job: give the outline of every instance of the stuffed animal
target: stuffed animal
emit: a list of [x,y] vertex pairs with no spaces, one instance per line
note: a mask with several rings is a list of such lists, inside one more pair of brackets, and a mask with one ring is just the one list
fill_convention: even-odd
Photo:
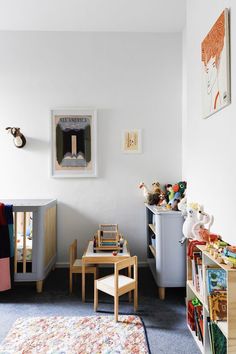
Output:
[[184,194],[185,191],[187,186],[187,182],[183,181],[181,181],[171,187],[169,187],[169,190],[171,190],[169,197],[169,204],[173,205],[174,202],[177,201],[177,203],[174,203],[177,205],[179,201],[183,198]]
[[[198,221],[193,225],[192,232],[195,240],[204,240],[205,242],[205,238],[202,237],[200,231],[204,229],[204,230],[208,230],[210,233],[210,228],[212,225],[214,220],[213,216],[211,216],[205,212],[203,206],[199,206],[198,214],[197,217]],[[205,226],[208,224],[208,227]]]
[[184,221],[182,230],[184,235],[180,241],[179,241],[182,245],[187,239],[191,238],[194,238],[192,231],[193,226],[198,222],[198,217],[199,207],[198,203],[191,203],[187,205],[186,211],[187,215],[185,221]]
[[178,210],[181,211],[182,215],[182,216],[186,217],[187,215],[187,196],[184,196],[180,201],[178,204]]
[[174,197],[174,192],[172,186],[172,184],[167,184],[165,185],[166,195],[166,200],[169,205],[170,199],[171,201]]
[[200,239],[205,241],[209,243],[211,242],[215,242],[219,240],[221,240],[221,236],[220,235],[211,233],[208,229],[202,228],[200,228],[199,233],[199,235]]
[[158,182],[154,182],[152,185],[152,190],[149,190],[145,184],[143,183],[145,182],[141,182],[139,186],[140,189],[143,189],[143,194],[146,201],[149,205],[158,205],[161,199],[160,196],[161,192],[160,183]]

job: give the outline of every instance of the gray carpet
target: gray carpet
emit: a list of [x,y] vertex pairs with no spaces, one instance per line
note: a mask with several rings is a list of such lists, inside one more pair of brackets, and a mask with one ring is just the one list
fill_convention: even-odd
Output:
[[[70,316],[70,315],[77,316],[94,315],[93,308],[93,280],[91,275],[87,275],[86,290],[86,303],[81,303],[81,278],[77,279],[73,295],[68,294],[68,269],[57,269],[49,275],[44,284],[44,290],[42,294],[36,294],[34,283],[18,283],[13,290],[6,292],[0,294],[0,341],[4,338],[13,323],[18,317],[29,316],[61,315]],[[143,318],[146,328],[150,347],[152,354],[198,354],[200,353],[191,335],[187,330],[184,300],[185,294],[185,289],[179,289],[171,288],[166,290],[166,301],[160,301],[157,296],[157,289],[150,272],[148,268],[141,268],[139,271],[139,310],[138,314]],[[107,295],[99,292],[99,314],[113,313],[113,299]],[[133,313],[133,305],[129,303],[126,296],[120,298],[120,313]],[[100,277],[109,272],[109,269],[101,269]]]

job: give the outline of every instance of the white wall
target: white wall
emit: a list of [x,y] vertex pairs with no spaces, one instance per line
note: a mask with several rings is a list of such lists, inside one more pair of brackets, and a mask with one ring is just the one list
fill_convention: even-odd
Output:
[[[119,224],[120,229],[128,240],[133,254],[137,254],[141,261],[146,259],[145,218],[142,193],[137,187],[142,180],[149,184],[154,180],[158,180],[162,183],[179,181],[181,177],[181,34],[124,34],[106,33],[102,34],[66,32],[0,32],[0,55],[0,131],[1,171],[0,176],[1,198],[58,198],[58,262],[68,262],[68,245],[74,237],[79,237],[81,249],[85,247],[87,240],[91,238],[99,223],[108,222]],[[54,179],[50,177],[50,108],[57,107],[90,106],[98,108],[98,158],[99,177],[94,179]],[[121,143],[121,133],[124,128],[143,128],[143,154],[139,155],[122,154],[120,147]],[[22,150],[14,148],[11,136],[3,130],[8,126],[19,126],[27,139],[27,146]]]
[[[236,196],[235,188],[236,174],[235,139],[236,124],[235,85],[236,26],[235,17],[236,3],[232,0],[225,1],[221,0],[187,0],[187,9],[186,40],[185,46],[186,50],[187,94],[187,120],[183,118],[183,178],[187,179],[188,183],[188,196],[190,201],[196,201],[204,204],[206,211],[214,215],[215,221],[212,230],[222,235],[225,240],[235,244],[236,239],[235,232],[235,201],[234,196]],[[201,119],[201,42],[223,10],[226,6],[230,9],[231,15],[231,74],[232,104],[207,119]]]

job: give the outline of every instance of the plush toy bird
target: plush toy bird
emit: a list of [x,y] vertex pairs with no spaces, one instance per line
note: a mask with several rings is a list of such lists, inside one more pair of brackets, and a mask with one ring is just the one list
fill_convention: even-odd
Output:
[[141,182],[139,186],[139,188],[143,190],[143,194],[146,201],[149,205],[158,205],[161,200],[161,197],[163,192],[161,191],[160,184],[161,183],[157,182],[152,183],[152,190],[149,190],[145,184],[143,183],[145,182]]

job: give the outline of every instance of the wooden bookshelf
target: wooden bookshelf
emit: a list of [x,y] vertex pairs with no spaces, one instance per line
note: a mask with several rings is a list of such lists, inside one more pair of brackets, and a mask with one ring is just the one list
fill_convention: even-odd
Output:
[[187,285],[186,283],[187,293],[186,304],[188,304],[188,301],[196,297],[197,297],[203,306],[203,335],[204,333],[203,343],[199,340],[195,334],[188,325],[188,327],[195,341],[202,353],[207,354],[211,353],[209,334],[207,324],[207,316],[209,318],[207,293],[206,272],[207,267],[216,267],[224,269],[226,271],[227,287],[227,321],[217,321],[215,322],[225,337],[227,342],[227,354],[236,354],[236,269],[232,268],[229,266],[221,263],[212,255],[207,251],[205,246],[200,246],[196,246],[196,251],[200,251],[202,254],[203,287],[203,295],[199,293],[193,283],[192,276],[192,265],[191,260],[187,256]]

